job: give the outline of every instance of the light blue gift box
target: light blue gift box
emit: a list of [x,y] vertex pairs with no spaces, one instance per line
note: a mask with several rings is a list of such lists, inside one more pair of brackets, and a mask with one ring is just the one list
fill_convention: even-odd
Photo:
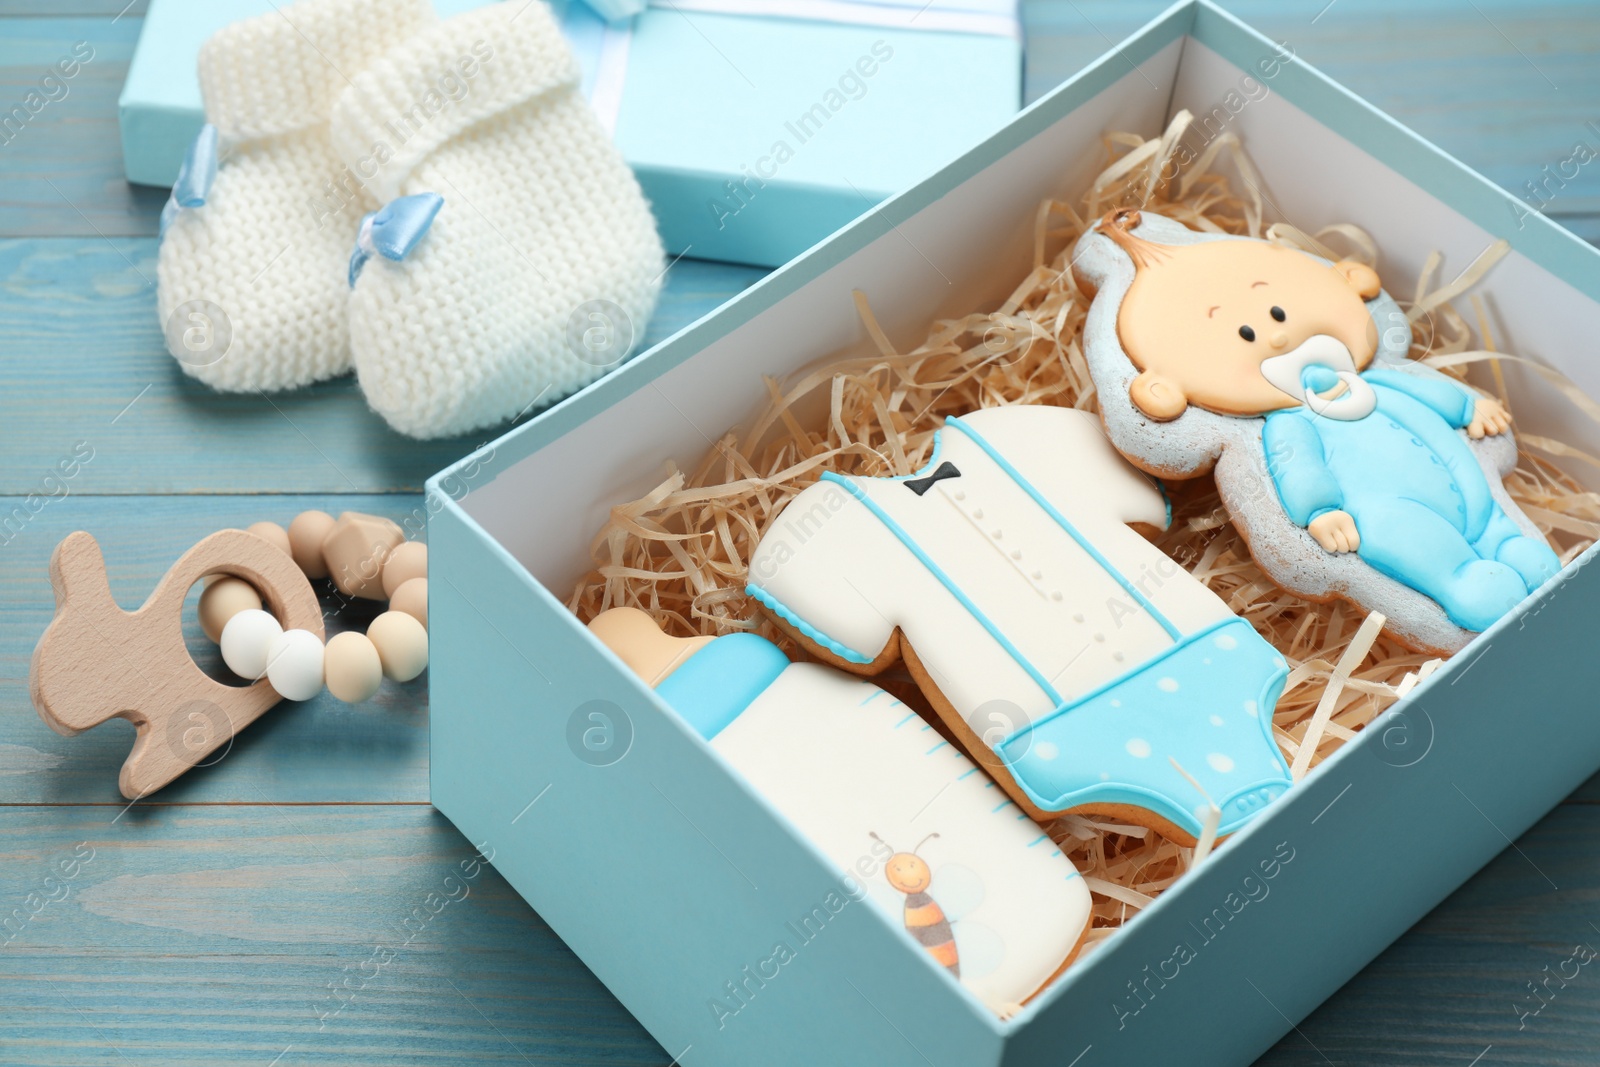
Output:
[[[1021,47],[1014,0],[670,0],[610,25],[580,0],[554,0],[564,29],[584,69],[584,87],[650,199],[669,253],[771,266],[783,263],[996,130],[1016,114],[1021,92]],[[203,40],[228,22],[273,10],[266,0],[153,0],[118,104],[126,173],[133,182],[170,186],[187,147],[204,122],[195,60]],[[443,15],[479,5],[484,0],[438,0]]]
[[607,26],[588,6],[573,1],[564,7],[563,28],[585,67],[585,88],[651,201],[669,254],[778,266],[990,134],[1016,115],[1021,93],[1021,49],[1013,0],[658,0],[634,19]]
[[[1548,363],[1599,395],[1600,373],[1588,354],[1600,329],[1600,254],[1204,0],[1176,6],[978,146],[678,335],[429,480],[432,802],[472,840],[493,848],[495,865],[678,1061],[696,1067],[751,1064],[1060,1067],[1247,1064],[1600,766],[1600,721],[1589,697],[1600,685],[1591,636],[1600,629],[1600,577],[1589,552],[1424,682],[1013,1018],[1002,1022],[969,995],[903,932],[869,908],[848,904],[803,938],[794,930],[840,887],[843,876],[579,624],[563,603],[590,563],[586,549],[611,507],[653,487],[668,456],[692,470],[718,432],[751,418],[766,398],[761,376],[785,377],[830,354],[872,351],[850,297],[862,289],[892,341],[915,345],[933,318],[998,304],[1030,266],[1036,207],[1046,196],[1074,200],[1102,165],[1101,134],[1112,129],[1158,135],[1179,107],[1200,117],[1199,139],[1236,134],[1249,146],[1269,212],[1308,231],[1350,220],[1377,236],[1386,279],[1410,279],[1437,248],[1449,277],[1502,237],[1513,247],[1482,284],[1504,348]],[[1505,367],[1522,428],[1600,450],[1600,433],[1539,377]],[[793,956],[775,970],[765,964],[781,941]]]

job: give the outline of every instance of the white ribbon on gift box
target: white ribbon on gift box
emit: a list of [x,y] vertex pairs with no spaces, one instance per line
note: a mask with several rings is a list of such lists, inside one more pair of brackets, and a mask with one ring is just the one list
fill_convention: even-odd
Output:
[[[826,22],[932,32],[949,32],[1022,39],[1016,0],[649,0],[649,8],[678,12],[687,18],[689,12]],[[609,134],[614,132],[622,101],[632,29],[632,19],[607,24],[603,32],[589,101]]]

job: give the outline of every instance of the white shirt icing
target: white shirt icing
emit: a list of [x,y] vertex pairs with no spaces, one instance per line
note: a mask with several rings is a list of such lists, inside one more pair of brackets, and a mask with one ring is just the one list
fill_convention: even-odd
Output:
[[1116,454],[1091,413],[1055,407],[1022,405],[978,411],[958,420],[988,443],[994,455],[955,424],[941,429],[937,454],[916,479],[952,463],[960,475],[936,480],[919,495],[901,478],[853,478],[818,482],[790,503],[763,539],[751,563],[750,584],[773,606],[840,647],[845,659],[875,660],[898,627],[939,690],[964,719],[983,732],[986,705],[1003,700],[1015,728],[1126,674],[1172,646],[1177,638],[1233,617],[1226,604],[1127,524],[1168,525],[1168,508],[1159,487]]

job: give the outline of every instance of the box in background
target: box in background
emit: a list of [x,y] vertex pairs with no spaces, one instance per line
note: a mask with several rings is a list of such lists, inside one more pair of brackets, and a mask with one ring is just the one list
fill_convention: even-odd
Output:
[[[1015,0],[662,0],[636,17],[609,25],[580,0],[555,0],[555,11],[584,68],[584,90],[633,167],[655,212],[669,253],[777,267],[991,133],[1015,116],[1021,95],[1022,50]],[[118,105],[126,175],[131,182],[169,186],[204,119],[195,59],[204,40],[227,23],[275,10],[270,0],[152,0]],[[443,17],[482,5],[486,0],[435,0]]]
[[911,185],[1012,119],[1020,103],[1022,50],[1015,0],[881,0],[875,4],[828,0],[662,0],[629,22],[607,27],[584,4],[571,0],[562,23],[584,62],[586,90],[653,203],[668,253],[769,266],[782,264],[889,196]]

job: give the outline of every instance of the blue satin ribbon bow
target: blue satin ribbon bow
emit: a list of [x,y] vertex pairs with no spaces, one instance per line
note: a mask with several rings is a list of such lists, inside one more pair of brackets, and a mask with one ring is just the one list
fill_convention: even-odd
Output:
[[399,197],[363,218],[349,265],[349,285],[353,287],[362,268],[373,255],[381,255],[392,262],[404,259],[428,231],[444,202],[443,197],[435,192]]
[[161,213],[159,231],[163,235],[173,220],[181,210],[203,206],[216,175],[218,163],[218,136],[216,128],[210,124],[205,124],[186,154],[168,200]]

